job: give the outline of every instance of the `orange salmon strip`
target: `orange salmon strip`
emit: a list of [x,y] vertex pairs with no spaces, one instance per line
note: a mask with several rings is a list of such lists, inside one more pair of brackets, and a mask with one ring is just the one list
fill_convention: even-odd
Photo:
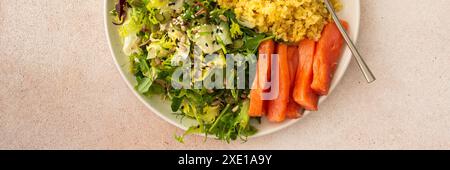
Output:
[[255,79],[253,83],[253,87],[250,93],[250,98],[249,115],[252,117],[260,117],[264,115],[265,111],[265,105],[266,101],[263,101],[262,96],[263,91],[265,90],[263,86],[265,83],[269,81],[270,77],[270,67],[271,55],[274,53],[275,49],[275,42],[272,40],[269,40],[262,42],[258,50],[260,55],[264,54],[268,56],[265,58],[259,58],[256,73]]
[[[314,73],[313,81],[311,85],[312,89],[319,95],[328,95],[330,87],[331,82],[334,74],[337,67],[337,64],[340,59],[343,45],[344,41],[335,23],[330,23],[325,26],[320,39],[317,44],[316,51],[314,59],[313,68],[313,75]],[[348,25],[346,21],[342,21],[343,26],[348,30]]]
[[295,82],[295,86],[293,92],[293,97],[295,102],[299,104],[307,110],[318,111],[318,95],[314,93],[314,92],[311,86],[313,79],[313,67],[314,55],[316,43],[311,40],[304,40],[300,42],[298,50],[300,55],[300,64],[298,65],[296,77]]
[[279,44],[277,49],[278,57],[278,62],[275,64],[278,64],[279,74],[277,75],[279,79],[277,83],[279,87],[278,90],[278,97],[274,100],[269,101],[268,104],[267,117],[269,121],[274,122],[283,122],[286,118],[286,114],[287,108],[289,101],[290,91],[290,87],[291,81],[289,73],[288,54],[288,46],[285,44]]

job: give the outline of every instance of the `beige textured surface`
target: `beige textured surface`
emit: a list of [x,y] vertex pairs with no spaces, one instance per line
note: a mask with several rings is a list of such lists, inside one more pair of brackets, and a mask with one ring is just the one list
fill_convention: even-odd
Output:
[[231,144],[210,140],[204,143],[202,137],[187,137],[187,144],[179,144],[172,138],[175,132],[182,132],[152,113],[133,95],[121,78],[114,64],[106,42],[103,23],[103,0],[0,0],[0,149],[9,149],[450,149],[450,19],[449,0],[362,0],[362,27],[359,42],[360,48],[379,79],[375,84],[366,85],[356,65],[352,63],[345,77],[336,90],[321,107],[321,111],[313,114],[294,126],[269,136],[253,139],[243,144],[239,142]]

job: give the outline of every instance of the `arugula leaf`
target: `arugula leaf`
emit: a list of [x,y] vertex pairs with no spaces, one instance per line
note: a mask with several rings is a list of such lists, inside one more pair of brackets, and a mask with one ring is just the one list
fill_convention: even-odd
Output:
[[171,108],[173,112],[177,112],[180,108],[183,100],[183,98],[174,98],[172,99]]
[[254,36],[250,36],[246,35],[243,40],[244,41],[244,45],[243,48],[248,52],[254,54],[256,53],[258,48],[261,43],[262,42],[266,40],[273,39],[274,37],[272,36],[268,37],[264,34],[255,34]]
[[227,104],[227,105],[222,111],[217,119],[214,123],[209,129],[208,132],[212,132],[216,127],[222,118],[228,111],[229,110],[231,105],[229,104]]
[[201,116],[202,121],[204,121],[204,123],[209,124],[214,122],[219,114],[220,108],[219,106],[205,106],[203,110],[203,114]]
[[150,87],[152,86],[154,81],[158,78],[158,75],[160,71],[156,68],[152,67],[149,66],[146,59],[142,56],[136,56],[139,57],[138,67],[139,73],[135,73],[140,76],[136,76],[139,77],[138,82],[137,89],[139,93],[143,94],[149,92]]
[[177,141],[181,143],[184,143],[184,139],[187,135],[196,134],[202,133],[202,130],[200,126],[193,126],[191,127],[180,136],[174,135],[176,136],[174,136]]
[[241,133],[245,133],[245,132],[248,128],[250,117],[248,113],[250,105],[250,101],[248,100],[247,100],[242,103],[242,105],[241,110],[238,115],[235,119],[234,125],[236,126],[240,126],[239,127],[238,133],[240,137]]

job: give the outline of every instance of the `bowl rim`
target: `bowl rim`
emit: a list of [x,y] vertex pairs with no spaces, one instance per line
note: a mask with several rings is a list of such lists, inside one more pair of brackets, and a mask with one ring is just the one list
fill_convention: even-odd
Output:
[[[128,80],[124,71],[121,67],[117,59],[117,57],[114,51],[111,39],[111,30],[112,30],[110,22],[108,18],[109,12],[108,3],[111,3],[111,0],[104,0],[103,10],[104,16],[104,27],[108,45],[114,61],[114,64],[119,72],[123,80],[127,85],[134,95],[152,112],[162,119],[168,122],[174,126],[186,131],[189,128],[184,126],[180,123],[171,119],[170,119],[153,107],[150,103],[145,100],[143,96],[138,93],[135,89],[133,84]],[[268,135],[284,129],[291,126],[296,123],[302,120],[306,117],[312,112],[306,110],[301,118],[289,121],[278,126],[270,129],[263,132],[259,132],[252,136],[247,137],[250,138],[256,138]],[[352,37],[356,44],[359,36],[360,30],[361,5],[360,0],[357,0],[353,2],[356,3],[357,11],[355,14],[355,17],[357,22],[356,26],[358,26],[354,29],[354,33]],[[339,66],[345,68],[342,74],[339,74],[334,77],[336,83],[332,85],[330,89],[330,93],[332,93],[341,80],[346,73],[349,65],[352,59],[352,55],[350,58],[344,61],[340,61]],[[329,96],[322,96],[320,99],[319,104],[325,101]],[[217,138],[211,135],[207,135],[208,138]],[[207,136],[204,134],[195,134],[201,136]]]

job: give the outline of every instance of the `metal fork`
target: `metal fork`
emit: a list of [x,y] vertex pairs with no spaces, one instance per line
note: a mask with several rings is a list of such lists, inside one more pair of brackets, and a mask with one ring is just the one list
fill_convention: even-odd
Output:
[[324,0],[326,6],[332,17],[343,37],[345,41],[352,53],[358,64],[368,83],[373,83],[376,79],[369,67],[367,65],[363,58],[360,54],[354,43],[352,41],[348,34],[342,25],[336,13],[330,0]]

